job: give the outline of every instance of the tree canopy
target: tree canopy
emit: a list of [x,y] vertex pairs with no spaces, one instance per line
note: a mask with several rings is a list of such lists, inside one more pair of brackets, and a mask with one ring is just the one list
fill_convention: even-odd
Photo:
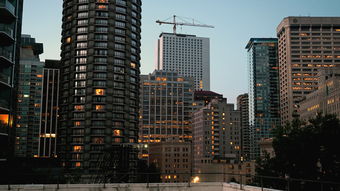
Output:
[[313,119],[312,119],[307,122],[296,119],[290,123],[278,128],[274,131],[273,148],[275,152],[275,156],[271,159],[268,155],[262,158],[257,161],[257,175],[281,177],[288,177],[294,179],[303,179],[319,181],[323,181],[340,182],[340,122],[335,115],[325,115],[319,114]]

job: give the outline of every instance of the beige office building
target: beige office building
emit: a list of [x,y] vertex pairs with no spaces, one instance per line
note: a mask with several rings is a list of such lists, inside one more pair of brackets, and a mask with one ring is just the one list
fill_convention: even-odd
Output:
[[334,67],[335,65],[340,64],[340,17],[288,17],[283,19],[277,28],[277,35],[279,39],[278,53],[279,55],[280,81],[280,96],[281,122],[284,123],[291,120],[295,117],[299,117],[299,109],[301,100],[308,94],[317,89],[318,83],[317,73],[320,68]]
[[340,67],[330,68],[322,70],[318,73],[319,79],[319,89],[306,96],[305,100],[301,102],[300,107],[300,118],[306,120],[313,118],[320,112],[324,114],[334,114],[340,117]]
[[187,142],[182,142],[177,138],[169,138],[166,142],[162,142],[154,143],[149,145],[149,157],[150,163],[154,163],[159,170],[160,170],[162,182],[169,183],[183,182],[187,182],[191,181],[192,162],[191,161],[192,156],[191,151],[191,143]]

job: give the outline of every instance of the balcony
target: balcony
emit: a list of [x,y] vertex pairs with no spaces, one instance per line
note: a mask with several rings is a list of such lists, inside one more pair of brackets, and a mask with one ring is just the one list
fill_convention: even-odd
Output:
[[0,62],[2,66],[9,66],[13,64],[13,54],[11,50],[10,52],[8,48],[0,48]]
[[16,20],[15,11],[15,6],[11,4],[8,0],[0,0],[0,22],[7,23],[11,23]]
[[15,39],[13,37],[13,33],[14,35],[13,29],[8,25],[6,25],[0,24],[0,45],[4,46],[8,46],[12,44],[13,42],[14,44]]

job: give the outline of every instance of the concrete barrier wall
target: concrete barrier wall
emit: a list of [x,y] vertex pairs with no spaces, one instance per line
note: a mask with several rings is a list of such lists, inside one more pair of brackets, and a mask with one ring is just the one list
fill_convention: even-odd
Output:
[[[139,183],[133,184],[79,184],[60,184],[59,186],[54,184],[48,185],[12,185],[8,187],[7,185],[0,185],[0,191],[10,190],[15,191],[240,191],[240,184],[232,184],[216,182],[212,182],[210,183],[190,183],[192,184],[184,183],[152,183],[148,185],[144,183],[138,184]],[[257,187],[247,186],[242,186],[242,190],[247,191],[261,191],[261,188]],[[268,189],[264,189],[264,191],[278,191],[276,190]]]

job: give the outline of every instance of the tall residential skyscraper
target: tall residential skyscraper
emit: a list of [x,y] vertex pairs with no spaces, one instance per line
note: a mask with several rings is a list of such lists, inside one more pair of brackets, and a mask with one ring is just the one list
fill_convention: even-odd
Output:
[[199,37],[194,36],[196,35],[175,34],[171,33],[162,33],[159,37],[157,44],[156,61],[156,70],[163,70],[176,71],[180,75],[187,77],[194,77],[195,90],[210,90],[210,49],[209,38]]
[[251,145],[250,136],[249,117],[249,97],[247,93],[246,94],[242,94],[237,97],[237,110],[241,111],[240,112],[240,116],[241,136],[241,159],[242,161],[246,161],[250,159],[250,151]]
[[38,157],[49,158],[57,157],[56,149],[57,143],[57,136],[56,138],[57,132],[58,123],[59,101],[60,74],[60,61],[56,60],[46,60],[43,72],[41,104],[40,103],[41,110],[40,119],[39,142]]
[[140,113],[140,133],[139,140],[143,143],[150,143],[163,142],[170,138],[175,138],[183,142],[189,142],[191,139],[191,117],[193,98],[193,82],[191,78],[186,78],[173,71],[160,71],[156,70],[151,74],[141,76],[140,90],[141,94],[140,100],[141,104]]
[[288,17],[283,19],[277,28],[277,33],[279,44],[278,48],[279,52],[280,82],[280,97],[281,119],[282,123],[290,121],[295,117],[300,117],[298,112],[300,105],[300,101],[308,94],[317,89],[318,83],[317,73],[319,68],[323,67],[333,67],[340,64],[340,17]]
[[[60,127],[59,131],[60,145],[60,157],[64,166],[69,169],[81,169],[84,174],[90,173],[97,173],[99,166],[110,168],[109,166],[98,165],[100,163],[113,161],[103,161],[106,157],[116,157],[111,153],[126,153],[118,157],[126,157],[127,160],[121,159],[128,165],[118,165],[127,170],[135,167],[136,163],[133,152],[124,152],[124,148],[129,148],[125,145],[137,145],[138,129],[139,84],[140,64],[141,0],[118,0],[114,1],[104,0],[63,0],[63,16],[62,33],[61,72]],[[113,163],[105,163],[109,165]]]
[[246,47],[248,53],[249,75],[249,121],[251,145],[250,154],[250,159],[256,159],[260,154],[259,142],[263,139],[272,137],[271,132],[276,126],[280,124],[279,105],[279,80],[277,54],[277,38],[251,38]]
[[16,98],[15,100],[16,92],[15,87],[17,79],[17,69],[19,62],[19,56],[21,32],[22,8],[23,4],[23,0],[0,0],[0,90],[1,88],[0,95],[0,161],[5,161],[8,157],[13,151],[14,131],[13,125],[15,125],[14,116],[15,104]]
[[17,91],[17,101],[16,116],[15,149],[15,156],[20,157],[37,157],[38,153],[40,121],[41,96],[43,72],[44,63],[39,60],[39,55],[43,53],[43,45],[40,43],[36,43],[34,38],[29,35],[22,35],[21,43],[18,84]]

